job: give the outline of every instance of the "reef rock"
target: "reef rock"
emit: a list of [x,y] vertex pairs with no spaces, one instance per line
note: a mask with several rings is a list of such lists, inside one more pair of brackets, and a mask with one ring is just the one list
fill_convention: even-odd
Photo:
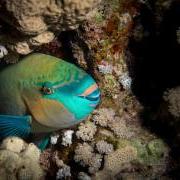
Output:
[[[92,11],[100,1],[92,0],[82,0],[84,1],[74,0],[59,1],[51,0],[53,1],[47,0],[42,1],[40,0],[4,0],[0,2],[0,18],[5,22],[10,25],[10,32],[4,35],[0,39],[7,47],[16,52],[20,54],[27,54],[31,52],[34,48],[34,46],[38,46],[42,44],[51,42],[54,38],[55,34],[65,30],[69,30],[76,29],[80,23],[88,17],[88,13]],[[6,40],[10,39],[10,41]],[[21,38],[18,37],[21,36]]]

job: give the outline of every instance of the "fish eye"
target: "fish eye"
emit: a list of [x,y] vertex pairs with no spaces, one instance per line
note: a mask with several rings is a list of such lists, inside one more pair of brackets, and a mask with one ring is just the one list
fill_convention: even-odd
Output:
[[49,95],[54,93],[53,89],[49,88],[50,87],[45,87],[43,86],[41,90],[42,90],[43,93]]

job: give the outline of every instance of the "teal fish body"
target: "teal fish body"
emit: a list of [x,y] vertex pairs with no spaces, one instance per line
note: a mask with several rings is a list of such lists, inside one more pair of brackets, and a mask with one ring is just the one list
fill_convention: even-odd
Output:
[[94,79],[84,71],[74,65],[60,59],[48,55],[36,53],[28,56],[18,63],[10,66],[4,69],[0,72],[0,137],[4,137],[10,134],[11,135],[16,132],[16,135],[23,136],[22,134],[36,133],[49,132],[60,129],[69,127],[74,125],[85,119],[94,109],[98,104],[100,100],[100,91]]

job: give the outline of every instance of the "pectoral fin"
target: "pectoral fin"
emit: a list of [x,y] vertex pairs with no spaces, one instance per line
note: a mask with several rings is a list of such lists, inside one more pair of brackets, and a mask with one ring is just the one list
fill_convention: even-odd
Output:
[[28,137],[31,131],[31,125],[30,127],[31,121],[31,116],[16,116],[4,115],[0,115],[0,137],[1,139],[9,136],[18,136],[22,138],[24,138]]

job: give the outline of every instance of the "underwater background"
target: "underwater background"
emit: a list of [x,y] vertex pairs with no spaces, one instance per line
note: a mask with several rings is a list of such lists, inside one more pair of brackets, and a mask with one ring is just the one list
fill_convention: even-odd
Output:
[[[15,137],[9,137],[2,140],[0,147],[0,180],[13,179],[23,180],[53,179],[106,180],[131,180],[180,179],[180,172],[180,86],[180,73],[178,63],[180,56],[180,0],[67,0],[63,1],[57,0],[0,0],[0,71],[17,63],[29,54],[42,53],[62,59],[83,69],[94,78],[101,92],[101,99],[99,104],[93,112],[83,121],[76,125],[52,133],[47,147],[42,152],[30,141]],[[6,108],[0,106],[0,110]]]

